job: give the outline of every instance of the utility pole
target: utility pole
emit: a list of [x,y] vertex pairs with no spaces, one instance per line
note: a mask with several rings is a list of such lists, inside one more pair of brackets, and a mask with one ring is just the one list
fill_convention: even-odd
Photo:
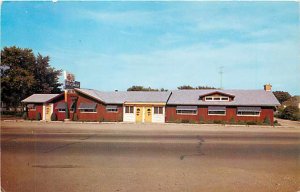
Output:
[[225,67],[221,66],[220,66],[219,70],[220,78],[220,89],[223,89],[222,82],[223,72],[223,68]]

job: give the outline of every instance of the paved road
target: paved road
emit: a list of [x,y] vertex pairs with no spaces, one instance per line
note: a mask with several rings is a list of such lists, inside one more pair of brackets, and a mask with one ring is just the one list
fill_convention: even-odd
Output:
[[[175,128],[166,130],[169,125],[135,125],[117,124],[105,125],[103,129],[73,129],[74,125],[68,125],[69,129],[61,128],[60,124],[15,124],[2,124],[1,131],[1,176],[2,188],[6,191],[41,191],[45,192],[52,191],[196,191],[275,191],[298,191],[300,180],[300,163],[299,159],[300,149],[300,135],[298,130],[286,130],[263,129],[253,132],[245,130],[237,131],[238,128],[228,128],[224,131],[211,127],[204,127],[194,130],[190,127]],[[152,128],[154,126],[163,128],[162,129]],[[210,128],[218,131],[208,131]],[[84,125],[88,127],[93,127],[93,125]]]

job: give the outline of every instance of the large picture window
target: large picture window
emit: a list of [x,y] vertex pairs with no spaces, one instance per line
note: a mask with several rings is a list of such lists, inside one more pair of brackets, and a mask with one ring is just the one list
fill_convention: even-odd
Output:
[[197,115],[197,106],[177,106],[176,111],[177,114],[182,115]]
[[208,115],[226,115],[226,107],[222,106],[209,106],[208,109]]
[[94,113],[98,112],[96,110],[97,104],[95,103],[80,103],[79,107],[77,108],[79,109],[81,113]]
[[261,108],[262,107],[237,107],[237,115],[240,116],[260,116]]
[[163,114],[163,107],[154,107],[154,114]]
[[66,110],[66,103],[62,102],[58,103],[56,107],[54,108],[58,110],[58,112],[65,112]]
[[115,113],[118,112],[118,107],[115,105],[107,105],[106,107],[106,111],[109,112]]
[[125,106],[125,113],[134,113],[134,106]]

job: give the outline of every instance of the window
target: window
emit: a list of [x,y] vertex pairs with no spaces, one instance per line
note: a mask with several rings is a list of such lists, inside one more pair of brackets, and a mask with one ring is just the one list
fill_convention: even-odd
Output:
[[118,112],[118,107],[115,105],[107,105],[106,108],[107,113],[108,112],[113,112],[111,113],[115,112],[113,113]]
[[98,112],[96,110],[97,104],[95,103],[80,103],[79,107],[77,108],[79,109],[81,113],[94,113]]
[[134,113],[134,106],[125,106],[125,113]]
[[260,116],[261,108],[259,107],[237,107],[237,115],[240,116]]
[[67,110],[63,109],[58,109],[58,112],[65,112]]
[[96,109],[80,109],[80,112],[85,113],[95,113],[96,111]]
[[197,106],[177,106],[176,111],[177,114],[182,115],[197,115]]
[[208,109],[208,115],[226,115],[226,107],[222,106],[209,106]]
[[58,112],[65,112],[66,110],[66,103],[62,102],[61,102],[57,104],[55,108],[56,110],[57,108]]
[[163,107],[154,107],[154,114],[163,114]]
[[219,96],[207,96],[206,98],[205,96],[205,101],[229,101],[229,97]]

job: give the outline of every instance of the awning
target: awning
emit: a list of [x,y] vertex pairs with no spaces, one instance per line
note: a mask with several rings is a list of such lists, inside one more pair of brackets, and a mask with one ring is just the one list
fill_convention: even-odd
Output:
[[27,108],[31,109],[35,107],[35,104],[29,104],[28,103]]
[[240,112],[260,112],[261,111],[261,107],[237,107],[237,111]]
[[224,106],[208,106],[208,111],[226,111],[226,107]]
[[80,109],[96,109],[97,104],[95,103],[80,103],[79,107],[77,108]]
[[117,105],[107,105],[106,108],[108,110],[116,110],[118,108]]
[[62,102],[60,102],[60,104],[59,102],[55,108],[56,109],[66,109],[66,104]]
[[197,110],[197,106],[178,106],[177,105],[176,110]]

